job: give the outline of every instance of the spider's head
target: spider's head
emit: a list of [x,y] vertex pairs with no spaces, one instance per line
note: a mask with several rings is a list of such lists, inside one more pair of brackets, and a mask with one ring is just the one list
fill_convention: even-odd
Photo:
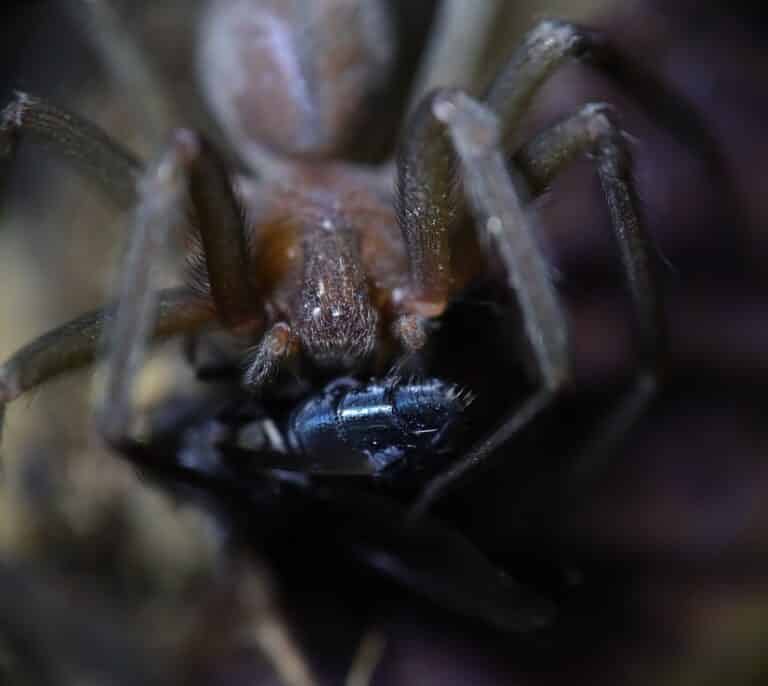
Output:
[[328,216],[305,232],[303,243],[303,279],[299,297],[296,330],[304,352],[317,366],[329,370],[349,370],[355,367],[373,351],[377,337],[378,315],[370,299],[367,281],[359,256],[355,234],[344,225],[342,218]]
[[319,367],[326,370],[352,370],[371,354],[375,346],[378,316],[371,306],[365,293],[347,300],[338,302],[325,308],[317,304],[311,305],[300,322],[298,333],[304,353]]

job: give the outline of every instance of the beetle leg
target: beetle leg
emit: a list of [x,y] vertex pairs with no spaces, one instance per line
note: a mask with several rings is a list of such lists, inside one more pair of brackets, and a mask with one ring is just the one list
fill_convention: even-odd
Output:
[[13,100],[0,113],[0,156],[10,156],[19,138],[27,136],[46,145],[73,163],[91,179],[97,182],[105,193],[122,207],[130,207],[136,200],[136,180],[141,171],[141,162],[129,151],[116,142],[97,126],[71,113],[24,93],[17,92]]
[[519,184],[508,169],[500,143],[500,131],[496,116],[486,107],[459,92],[446,90],[432,101],[434,116],[447,126],[461,164],[467,200],[479,226],[487,232],[506,268],[509,287],[516,295],[523,318],[526,337],[532,349],[541,387],[523,406],[513,410],[489,436],[428,483],[414,508],[414,513],[421,514],[450,487],[454,486],[546,408],[568,380],[570,368],[566,319],[550,276],[548,266],[534,236],[531,213],[523,207]]

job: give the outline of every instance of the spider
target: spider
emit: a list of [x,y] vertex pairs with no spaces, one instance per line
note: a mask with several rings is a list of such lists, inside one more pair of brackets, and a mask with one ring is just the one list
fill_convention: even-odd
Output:
[[[568,386],[570,375],[567,319],[535,236],[535,221],[529,204],[576,156],[592,159],[604,192],[633,308],[637,343],[637,381],[607,422],[598,444],[611,445],[645,408],[659,380],[664,339],[662,304],[632,178],[631,150],[608,105],[593,102],[524,143],[517,139],[521,121],[541,84],[567,59],[588,60],[611,75],[632,76],[648,90],[649,76],[631,71],[601,35],[558,19],[538,22],[483,91],[477,95],[442,85],[445,74],[434,76],[458,31],[472,32],[454,3],[442,3],[439,23],[393,163],[376,166],[343,162],[336,157],[349,127],[373,89],[385,79],[392,55],[387,3],[374,0],[316,2],[304,13],[299,4],[254,0],[216,0],[207,4],[201,23],[201,76],[209,107],[249,171],[231,172],[216,146],[199,132],[175,128],[155,160],[146,165],[89,121],[22,93],[3,110],[0,137],[7,154],[20,137],[36,138],[81,165],[117,202],[134,207],[131,236],[118,304],[82,316],[25,345],[0,367],[0,401],[3,406],[54,376],[93,362],[107,336],[109,378],[99,427],[109,442],[128,453],[142,449],[126,435],[132,424],[131,392],[136,370],[148,341],[216,328],[228,332],[241,348],[242,386],[249,394],[260,394],[287,367],[299,364],[327,379],[382,370],[395,359],[415,356],[428,346],[432,326],[475,277],[497,262],[519,308],[538,389],[465,453],[432,473],[407,515],[394,517],[427,540],[459,540],[426,514],[434,502],[492,461],[521,429],[535,420]],[[91,2],[112,47],[116,73],[130,76],[142,99],[162,111],[163,100],[138,49],[110,18],[107,4]],[[176,226],[185,225],[190,247],[186,285],[157,292],[152,285],[153,268]],[[381,476],[368,451],[355,461],[323,459],[322,474]],[[494,572],[464,541],[446,545],[495,593]],[[655,92],[677,119],[695,121],[683,104],[664,98],[660,85]],[[516,617],[516,628],[535,626],[544,612],[542,606]],[[294,469],[312,475],[313,455]],[[502,588],[496,597],[506,608],[510,597]],[[417,458],[429,474],[428,450]],[[478,606],[469,611],[487,617],[495,613]],[[469,69],[457,59],[455,78]],[[441,601],[457,606],[446,592]],[[436,79],[441,87],[424,92]],[[416,412],[434,409],[426,402]]]

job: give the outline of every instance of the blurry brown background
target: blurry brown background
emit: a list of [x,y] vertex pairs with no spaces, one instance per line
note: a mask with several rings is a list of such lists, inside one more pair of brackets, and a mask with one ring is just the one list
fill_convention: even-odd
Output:
[[[667,387],[584,508],[540,527],[513,521],[506,508],[526,486],[501,471],[480,479],[444,513],[513,573],[521,546],[553,561],[574,586],[563,591],[562,620],[550,636],[515,640],[455,619],[373,577],[313,578],[306,570],[271,573],[276,593],[271,603],[254,604],[244,622],[262,627],[273,602],[283,610],[279,620],[321,683],[341,683],[362,637],[372,630],[385,641],[373,684],[763,683],[768,676],[768,548],[768,429],[765,421],[768,344],[766,269],[768,262],[767,92],[763,86],[768,62],[768,29],[758,3],[637,0],[630,2],[521,2],[510,3],[493,41],[503,53],[539,16],[556,15],[598,26],[695,105],[723,151],[723,167],[713,170],[632,103],[628,95],[580,65],[567,66],[546,86],[526,124],[533,132],[590,99],[613,102],[633,140],[638,185],[651,232],[666,265],[661,273],[668,297],[671,362]],[[0,534],[9,588],[46,589],[83,602],[40,602],[38,625],[49,612],[68,615],[79,637],[92,616],[93,588],[98,587],[113,654],[133,650],[152,665],[184,664],[183,650],[157,632],[193,636],[195,623],[232,612],[210,579],[221,579],[221,551],[205,517],[150,490],[87,437],[90,374],[84,372],[23,398],[8,412]],[[5,356],[34,336],[103,301],[111,289],[122,240],[123,221],[87,184],[39,147],[24,146],[13,165],[4,164],[0,232],[0,354]],[[571,436],[596,419],[632,368],[625,302],[598,184],[587,161],[575,165],[538,204],[545,237],[572,315],[579,385],[540,433],[521,442],[510,458],[550,466],[571,450]],[[1,16],[0,87],[4,101],[15,88],[36,93],[88,116],[145,156],[151,152],[135,102],[109,85],[82,23],[59,3],[32,1],[5,5]],[[127,13],[174,90],[189,125],[209,126],[196,92],[193,69],[193,4],[179,0],[125,3]],[[0,610],[15,618],[6,637],[0,636],[0,671],[36,683],[57,683],[54,665],[89,662],[29,623],[20,625],[13,604],[3,600]],[[276,683],[277,677],[244,649],[233,658],[225,644],[206,664],[217,680],[195,672],[199,683]],[[432,3],[396,3],[404,43],[403,72],[408,74],[430,16]],[[103,670],[115,684],[150,681],[125,655]],[[164,374],[184,374],[174,346],[148,382],[148,396]],[[120,546],[103,532],[112,499],[121,502]],[[213,599],[179,612],[199,583]],[[399,100],[381,115],[381,131],[394,131]],[[254,594],[242,577],[264,578],[260,568],[236,574],[248,599]],[[37,677],[26,663],[49,662]],[[244,645],[270,655],[259,640]],[[138,634],[151,648],[130,643]]]

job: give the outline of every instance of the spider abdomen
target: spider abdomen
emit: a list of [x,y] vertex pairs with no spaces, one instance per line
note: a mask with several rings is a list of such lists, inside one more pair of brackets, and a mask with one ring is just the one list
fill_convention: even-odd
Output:
[[311,2],[284,0],[216,0],[211,2],[201,25],[200,71],[205,95],[213,112],[245,158],[258,168],[259,153],[253,151],[262,146],[295,157],[316,158],[335,153],[358,122],[367,98],[386,81],[394,61],[395,41],[389,4],[380,0],[369,0],[364,3],[347,0],[315,0]]

